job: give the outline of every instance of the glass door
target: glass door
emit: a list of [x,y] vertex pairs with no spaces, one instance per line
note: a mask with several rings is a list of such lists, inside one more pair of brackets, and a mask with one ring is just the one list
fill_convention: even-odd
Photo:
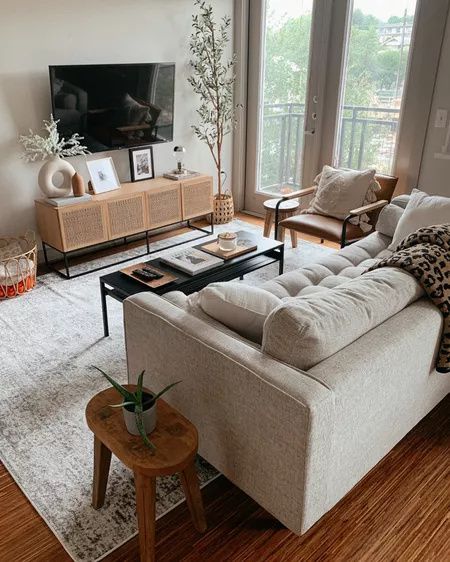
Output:
[[[402,109],[415,33],[416,12],[420,14],[422,23],[432,16],[434,3],[417,0],[338,0],[330,2],[319,0],[250,0],[248,76],[245,211],[263,213],[263,201],[309,185],[324,164],[361,169],[374,166],[380,173],[394,173]],[[426,46],[413,52],[425,61]]]
[[314,141],[314,114],[308,119],[311,96],[313,77],[310,71],[313,45],[313,31],[319,20],[314,0],[250,0],[249,77],[247,152],[247,174],[245,204],[247,210],[261,213],[263,200],[297,189],[302,185],[305,145],[309,140]]
[[359,169],[374,167],[380,172],[390,174],[394,171],[396,146],[404,88],[406,80],[410,48],[417,0],[399,0],[393,1],[353,0],[347,34],[346,62],[341,80],[341,100],[339,108],[337,133],[335,143],[334,164],[338,166]]

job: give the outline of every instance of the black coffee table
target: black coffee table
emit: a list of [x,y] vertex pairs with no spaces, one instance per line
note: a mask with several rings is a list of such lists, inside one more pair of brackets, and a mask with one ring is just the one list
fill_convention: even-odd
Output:
[[[169,266],[157,258],[148,262],[152,266],[172,274],[177,277],[174,281],[161,287],[151,288],[118,271],[99,277],[100,285],[104,334],[106,338],[109,334],[107,307],[106,297],[108,296],[122,302],[128,297],[137,293],[149,291],[159,295],[172,291],[181,291],[186,294],[190,294],[200,290],[212,282],[227,281],[238,278],[242,279],[244,275],[278,261],[280,276],[283,272],[284,262],[284,246],[282,242],[260,236],[253,233],[248,233],[257,245],[257,249],[246,254],[230,259],[219,265],[205,272],[192,276]],[[194,248],[200,249],[202,245],[198,245]]]

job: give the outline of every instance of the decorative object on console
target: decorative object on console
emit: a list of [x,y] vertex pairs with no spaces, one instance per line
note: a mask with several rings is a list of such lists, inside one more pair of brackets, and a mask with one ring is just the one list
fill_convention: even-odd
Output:
[[[38,183],[40,188],[47,197],[59,197],[68,196],[72,189],[72,178],[76,171],[69,163],[62,159],[69,156],[83,155],[90,154],[85,146],[79,142],[84,139],[77,132],[67,139],[60,137],[57,127],[59,120],[54,121],[52,114],[49,121],[44,120],[44,129],[48,134],[46,138],[33,132],[30,128],[30,134],[26,136],[22,135],[19,138],[19,142],[25,147],[25,153],[21,156],[28,162],[33,162],[39,159],[48,161],[42,167],[38,176]],[[63,181],[61,185],[54,184],[54,176],[59,173],[63,175]]]
[[154,178],[154,169],[153,150],[152,146],[142,146],[144,147],[130,148],[129,150],[130,172],[131,181],[134,182]]
[[173,172],[179,175],[183,175],[187,172],[183,164],[183,156],[186,152],[186,151],[185,147],[181,146],[175,146],[173,152],[173,154],[176,159],[177,163],[177,167],[175,171]]
[[187,79],[200,98],[200,106],[197,110],[200,123],[192,127],[197,137],[206,143],[212,155],[217,171],[217,194],[215,195],[213,220],[217,225],[231,221],[234,215],[234,205],[231,193],[223,191],[222,149],[224,136],[232,131],[235,123],[233,98],[235,55],[229,60],[223,59],[230,40],[229,35],[231,20],[227,15],[223,18],[221,24],[217,25],[214,19],[212,7],[203,0],[196,0],[195,5],[199,7],[199,13],[194,15],[192,19],[192,25],[193,29],[190,40],[191,62],[192,75]]
[[185,147],[181,146],[174,146],[173,154],[177,161],[177,168],[168,173],[165,173],[163,176],[169,179],[175,180],[191,178],[199,175],[199,173],[191,170],[186,169],[183,164],[183,159],[182,155],[186,153]]
[[77,171],[72,177],[71,181],[72,185],[72,188],[74,197],[82,197],[85,193],[85,187],[83,177]]
[[57,207],[61,207],[70,205],[74,205],[86,202],[92,200],[92,195],[88,193],[84,193],[83,195],[75,197],[74,196],[51,198],[46,199],[46,202],[52,205]]
[[158,399],[173,387],[182,381],[179,381],[166,386],[163,390],[156,394],[143,390],[143,378],[145,371],[141,372],[138,378],[137,387],[135,392],[130,391],[118,383],[106,373],[98,367],[94,366],[111,384],[120,394],[123,398],[122,403],[109,406],[113,408],[119,407],[123,408],[124,419],[128,432],[134,435],[140,435],[145,445],[153,451],[155,450],[154,444],[148,439],[147,434],[151,433],[156,427],[156,403]]
[[12,298],[29,291],[35,286],[36,282],[37,253],[36,242],[34,232],[30,231],[23,236],[17,237],[0,237],[0,300],[8,298]]
[[97,194],[103,193],[119,189],[121,185],[116,172],[113,161],[111,157],[110,157],[88,161],[86,163],[91,179],[91,183],[94,193]]
[[190,275],[196,275],[223,264],[224,260],[215,256],[212,256],[195,248],[189,248],[184,250],[178,251],[170,255],[161,258],[161,261]]

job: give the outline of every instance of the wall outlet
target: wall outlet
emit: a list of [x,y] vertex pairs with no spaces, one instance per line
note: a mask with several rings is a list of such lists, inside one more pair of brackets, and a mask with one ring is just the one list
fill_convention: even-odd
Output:
[[447,124],[447,119],[448,111],[445,109],[437,109],[436,113],[435,122],[435,128],[445,128]]

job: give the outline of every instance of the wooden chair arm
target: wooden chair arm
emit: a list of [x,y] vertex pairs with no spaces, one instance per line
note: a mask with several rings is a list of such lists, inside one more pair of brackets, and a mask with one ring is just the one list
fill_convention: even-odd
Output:
[[354,209],[349,211],[349,216],[354,217],[352,216],[357,216],[374,211],[383,207],[389,203],[387,200],[380,200],[373,203]]
[[283,201],[310,195],[314,193],[317,189],[317,186],[313,186],[311,187],[295,191],[288,194],[282,196],[281,199]]

